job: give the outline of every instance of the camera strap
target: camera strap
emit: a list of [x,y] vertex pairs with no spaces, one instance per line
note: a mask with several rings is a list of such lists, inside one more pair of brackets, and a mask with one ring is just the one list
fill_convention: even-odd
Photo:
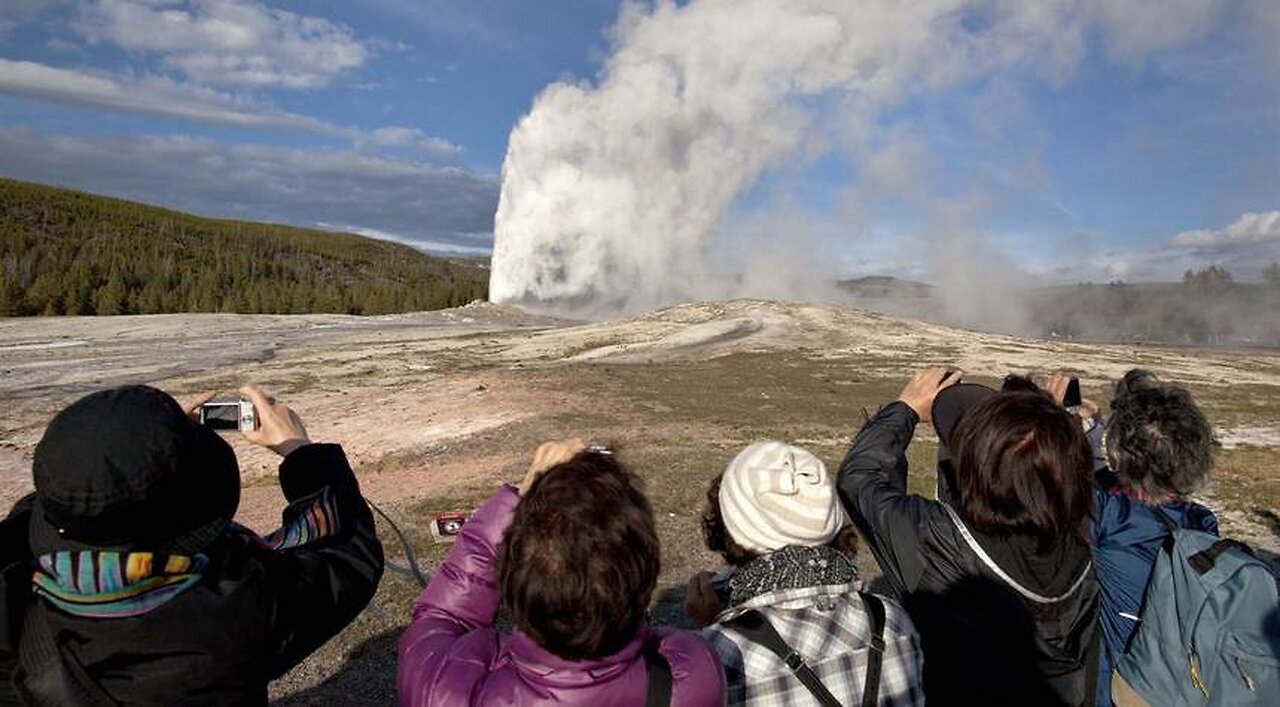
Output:
[[371,501],[364,499],[368,506],[386,521],[396,536],[405,554],[405,566],[387,559],[384,563],[387,568],[397,573],[414,579],[421,588],[425,588],[429,580],[418,565],[415,552],[399,527],[386,513]]

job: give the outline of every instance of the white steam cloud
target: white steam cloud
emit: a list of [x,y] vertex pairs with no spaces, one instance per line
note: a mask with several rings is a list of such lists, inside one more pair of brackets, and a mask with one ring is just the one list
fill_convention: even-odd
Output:
[[[808,160],[835,148],[866,159],[869,175],[876,171],[871,150],[876,117],[912,95],[944,90],[1015,68],[1054,82],[1063,80],[1079,62],[1093,36],[1101,37],[1110,56],[1120,62],[1140,61],[1145,54],[1181,43],[1205,30],[1217,3],[1201,1],[1042,0],[1038,1],[896,0],[694,0],[681,7],[672,2],[625,5],[613,34],[614,49],[595,81],[548,85],[510,135],[495,226],[491,298],[584,310],[639,310],[683,300],[746,295],[779,296],[777,282],[798,296],[830,274],[804,256],[806,224],[772,218],[769,235],[743,232],[755,256],[743,262],[727,217],[731,208],[767,170]],[[840,119],[829,119],[834,105]]]

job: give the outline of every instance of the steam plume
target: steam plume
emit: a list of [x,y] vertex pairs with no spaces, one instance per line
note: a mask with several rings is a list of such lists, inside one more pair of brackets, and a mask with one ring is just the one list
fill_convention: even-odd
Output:
[[[881,0],[694,0],[687,4],[625,5],[613,33],[614,50],[593,82],[556,82],[544,90],[510,135],[496,220],[491,295],[495,301],[537,302],[569,309],[639,310],[682,300],[769,293],[769,283],[819,281],[824,273],[779,273],[809,259],[796,257],[746,264],[721,257],[729,209],[768,170],[838,148],[857,156],[866,148],[877,117],[912,94],[939,91],[1016,68],[1052,81],[1062,80],[1079,61],[1095,32],[1118,61],[1135,61],[1146,53],[1178,44],[1205,27],[1215,3],[1186,0],[1166,2],[1071,1]],[[783,226],[769,252],[805,249]],[[814,103],[839,106],[840,120],[818,119]]]

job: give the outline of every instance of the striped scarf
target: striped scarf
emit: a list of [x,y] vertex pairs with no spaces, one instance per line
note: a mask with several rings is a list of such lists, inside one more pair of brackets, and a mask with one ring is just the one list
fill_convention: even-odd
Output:
[[208,561],[204,555],[187,556],[158,554],[149,552],[82,551],[61,551],[40,556],[33,580],[34,590],[64,612],[89,618],[119,618],[146,613],[184,591],[199,581]]
[[[34,591],[60,610],[72,615],[91,618],[120,618],[144,614],[164,604],[199,582],[210,561],[203,553],[190,556],[158,553],[96,550],[64,550],[40,556],[32,579]],[[301,546],[337,534],[340,524],[329,488],[325,488],[293,503],[285,510],[286,525],[265,537],[259,536],[243,526],[231,525],[231,532],[245,538],[259,548],[277,551]]]

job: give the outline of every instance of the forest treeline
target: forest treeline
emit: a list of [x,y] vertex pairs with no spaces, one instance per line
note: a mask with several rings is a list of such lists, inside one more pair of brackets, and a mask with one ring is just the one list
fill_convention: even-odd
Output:
[[378,314],[455,307],[487,296],[488,269],[483,262],[427,256],[408,246],[354,235],[269,224],[203,218],[148,205],[14,180],[0,179],[0,316],[45,315],[100,315],[190,312]]

